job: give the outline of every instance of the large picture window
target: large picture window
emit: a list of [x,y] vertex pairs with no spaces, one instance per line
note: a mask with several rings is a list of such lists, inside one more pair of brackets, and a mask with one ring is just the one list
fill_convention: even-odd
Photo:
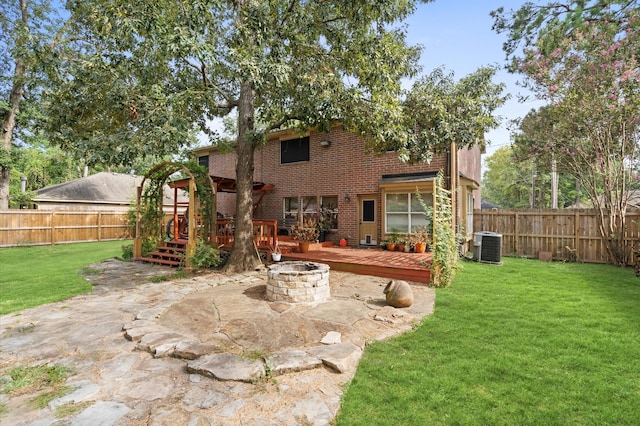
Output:
[[[410,233],[414,231],[420,226],[429,226],[429,222],[422,206],[419,201],[418,196],[414,193],[387,193],[385,203],[386,208],[385,215],[385,233]],[[432,206],[432,197],[428,194],[419,194],[427,206]]]
[[310,157],[309,150],[309,137],[300,138],[281,141],[281,164],[284,164],[309,161]]
[[312,196],[305,196],[301,197],[284,197],[284,213],[283,217],[288,220],[298,222],[301,215],[303,221],[310,218],[314,218],[318,219],[322,213],[324,221],[326,219],[329,229],[337,229],[338,225],[338,211],[337,206],[338,196],[324,196],[320,197]]

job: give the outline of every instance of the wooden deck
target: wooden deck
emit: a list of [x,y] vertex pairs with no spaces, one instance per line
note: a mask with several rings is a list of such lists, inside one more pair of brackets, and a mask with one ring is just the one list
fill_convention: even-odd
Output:
[[297,252],[297,242],[279,241],[282,252],[282,261],[293,260],[311,261],[328,264],[331,269],[365,275],[372,275],[427,284],[430,280],[431,253],[416,253],[392,252],[376,248],[361,248],[341,247],[319,243],[313,245],[307,253]]

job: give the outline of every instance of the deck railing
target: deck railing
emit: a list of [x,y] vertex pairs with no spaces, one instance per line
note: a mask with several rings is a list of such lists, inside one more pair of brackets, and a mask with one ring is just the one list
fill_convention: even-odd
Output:
[[[275,247],[277,239],[277,220],[257,219],[253,219],[253,234],[256,247],[260,250],[268,250]],[[230,248],[233,243],[235,227],[233,219],[219,219],[216,220],[216,241],[218,246],[226,249]]]

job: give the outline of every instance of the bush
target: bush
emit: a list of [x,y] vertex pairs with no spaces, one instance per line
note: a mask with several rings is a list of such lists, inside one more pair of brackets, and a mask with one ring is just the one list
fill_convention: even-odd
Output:
[[219,251],[212,247],[208,244],[202,241],[199,241],[196,247],[194,255],[191,257],[190,262],[193,267],[197,269],[214,268],[220,267],[223,263]]
[[125,261],[131,261],[133,258],[133,248],[134,248],[133,244],[128,244],[130,245],[125,245],[121,246],[122,252],[121,258]]

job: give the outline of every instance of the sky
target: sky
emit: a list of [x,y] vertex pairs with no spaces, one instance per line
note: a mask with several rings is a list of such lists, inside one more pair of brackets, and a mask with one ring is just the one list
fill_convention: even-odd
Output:
[[[415,14],[407,20],[407,40],[411,45],[419,44],[423,46],[421,59],[422,71],[421,76],[440,66],[453,72],[456,80],[473,72],[483,65],[497,65],[503,68],[506,64],[505,55],[501,47],[507,35],[497,33],[491,29],[494,20],[488,15],[491,11],[503,6],[506,12],[511,9],[517,10],[526,0],[437,0],[431,3],[420,4]],[[506,84],[505,93],[511,94],[511,98],[497,111],[497,115],[504,117],[501,127],[486,134],[489,143],[483,161],[500,147],[510,145],[510,136],[507,127],[508,120],[523,117],[532,109],[542,104],[538,101],[529,101],[523,104],[518,102],[517,93],[525,94],[529,92],[516,84],[523,76],[510,74],[505,70],[501,70],[496,75],[493,82]]]

